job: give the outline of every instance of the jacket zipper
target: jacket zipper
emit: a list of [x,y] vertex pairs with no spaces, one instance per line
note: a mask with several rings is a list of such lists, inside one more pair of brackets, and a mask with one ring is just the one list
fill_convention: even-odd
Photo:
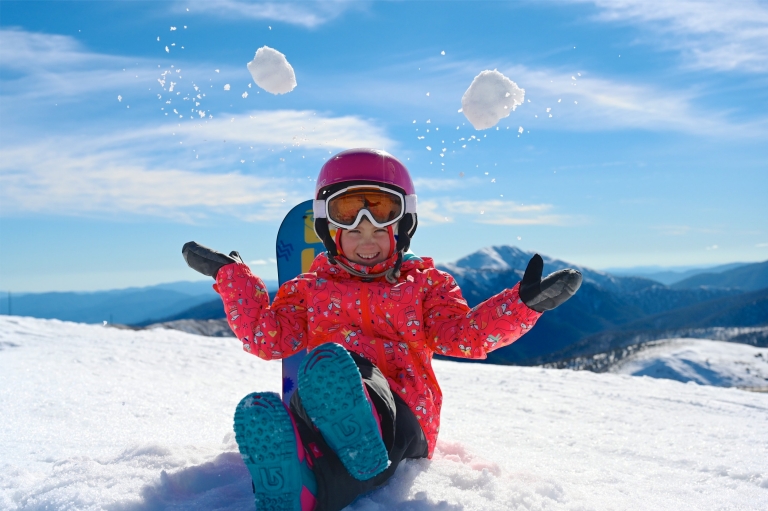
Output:
[[365,283],[361,283],[360,300],[361,304],[362,328],[364,334],[371,339],[371,341],[378,354],[379,368],[386,378],[388,375],[388,366],[385,352],[383,344],[383,339],[375,337],[371,324],[369,301],[369,286]]

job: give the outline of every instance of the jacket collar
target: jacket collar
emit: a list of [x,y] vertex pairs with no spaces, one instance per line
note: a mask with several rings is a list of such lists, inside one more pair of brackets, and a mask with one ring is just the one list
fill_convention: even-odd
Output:
[[[328,258],[327,252],[321,252],[315,259],[309,271],[313,273],[324,274],[344,275],[351,278],[355,278],[340,266],[331,264]],[[368,274],[374,274],[383,272],[393,267],[397,258],[397,254],[394,255],[372,267],[363,265],[349,261],[345,256],[337,256],[336,258],[358,271]],[[410,256],[412,257],[405,257],[401,267],[401,273],[416,268],[424,268],[433,267],[433,263],[431,258],[421,258]]]

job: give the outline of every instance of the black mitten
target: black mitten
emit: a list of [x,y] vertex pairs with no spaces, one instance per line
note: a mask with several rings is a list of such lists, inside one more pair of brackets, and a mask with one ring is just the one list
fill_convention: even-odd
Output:
[[228,264],[235,263],[244,263],[237,251],[230,252],[229,256],[206,247],[192,241],[185,244],[182,249],[182,254],[189,267],[202,274],[208,276],[215,278],[220,268]]
[[536,312],[542,312],[554,309],[574,295],[581,285],[582,279],[581,273],[572,269],[565,269],[554,272],[542,280],[543,259],[536,253],[529,262],[520,285],[519,294],[523,303]]

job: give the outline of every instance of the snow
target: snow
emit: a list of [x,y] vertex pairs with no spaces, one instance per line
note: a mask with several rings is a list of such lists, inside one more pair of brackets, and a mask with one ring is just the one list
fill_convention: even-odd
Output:
[[274,49],[267,46],[263,46],[256,51],[254,59],[246,65],[256,84],[266,91],[276,95],[288,93],[294,89],[297,84],[294,69],[287,60],[284,54]]
[[[435,361],[435,369],[445,395],[441,438],[434,459],[406,461],[386,486],[359,499],[349,509],[357,511],[425,510],[768,509],[768,394],[625,375]],[[242,351],[237,339],[200,336],[164,329],[135,331],[41,319],[1,316],[0,327],[0,409],[4,412],[0,435],[0,509],[207,509],[253,510],[250,481],[233,441],[232,415],[239,398],[254,390],[277,391],[280,381],[280,363],[262,361]]]
[[471,124],[478,130],[488,129],[496,125],[498,121],[509,116],[510,112],[516,109],[523,101],[525,91],[517,86],[517,84],[496,70],[486,70],[476,76],[462,97],[462,111]]
[[671,379],[682,382],[695,382],[699,384],[729,387],[768,388],[768,348],[759,348],[742,344],[701,339],[681,339],[660,340],[652,346],[627,357],[610,369],[611,373]]

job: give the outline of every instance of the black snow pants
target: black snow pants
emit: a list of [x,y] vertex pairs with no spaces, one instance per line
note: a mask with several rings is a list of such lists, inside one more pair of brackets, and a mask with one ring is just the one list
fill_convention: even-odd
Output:
[[377,367],[367,360],[354,353],[350,353],[358,367],[369,394],[380,416],[383,438],[391,464],[384,472],[367,481],[360,481],[352,477],[312,423],[302,405],[299,393],[295,391],[290,402],[290,408],[295,417],[300,436],[314,464],[313,471],[317,481],[317,504],[316,511],[338,511],[350,504],[359,496],[383,485],[393,474],[401,461],[408,458],[425,458],[428,453],[428,445],[422,429],[413,413],[403,400],[392,393],[386,379]]

